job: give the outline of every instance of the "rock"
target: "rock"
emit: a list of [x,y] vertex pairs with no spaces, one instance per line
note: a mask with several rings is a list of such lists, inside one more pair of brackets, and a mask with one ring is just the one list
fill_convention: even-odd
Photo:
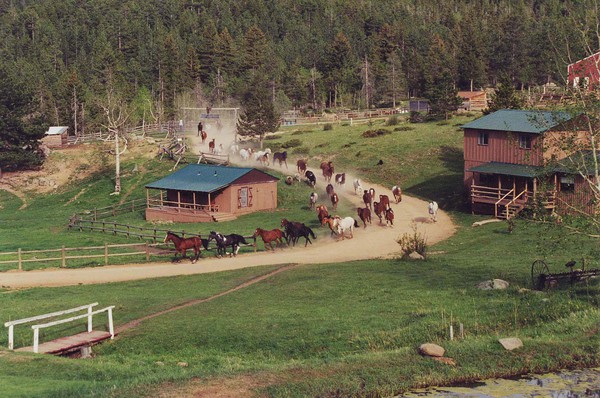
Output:
[[164,366],[164,363],[161,361],[156,361],[155,364],[159,366]]
[[456,363],[454,359],[446,357],[432,357],[432,359],[446,364],[452,366],[456,366]]
[[177,365],[181,367],[188,367],[188,363],[186,362],[178,362]]
[[423,355],[435,357],[443,357],[445,352],[444,348],[438,345],[431,343],[424,343],[426,344],[422,344],[419,348],[420,353]]
[[499,279],[494,279],[492,280],[484,281],[478,284],[477,287],[478,289],[483,290],[500,289],[504,289],[508,288],[509,284],[509,283],[503,280]]
[[522,347],[523,345],[522,341],[518,338],[504,338],[498,340],[503,347],[507,350],[511,351],[518,348]]
[[146,137],[146,140],[148,143],[153,145],[156,144],[156,140],[154,138],[150,137]]
[[424,256],[416,252],[411,252],[408,257],[413,260],[424,260]]

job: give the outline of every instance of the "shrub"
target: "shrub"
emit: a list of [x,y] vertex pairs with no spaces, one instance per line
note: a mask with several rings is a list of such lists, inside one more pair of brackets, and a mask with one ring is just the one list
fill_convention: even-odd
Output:
[[387,119],[385,125],[388,126],[394,126],[399,124],[400,122],[398,116],[394,115]]
[[299,139],[291,139],[281,144],[281,147],[285,149],[289,148],[298,147],[302,145],[302,141]]
[[410,113],[409,120],[411,123],[421,123],[425,121],[425,117],[423,113],[415,111],[411,111]]
[[426,256],[427,245],[425,236],[419,232],[418,232],[416,223],[413,222],[411,226],[412,230],[412,233],[406,233],[399,237],[396,241],[401,247],[403,253],[403,257],[408,257],[411,253],[416,252],[424,257]]
[[397,132],[404,131],[408,131],[415,130],[415,128],[411,126],[399,126],[401,127],[397,127],[392,131],[399,131]]
[[299,130],[294,132],[290,135],[300,135],[308,133],[312,133],[314,131],[312,130]]
[[308,154],[309,152],[309,148],[305,146],[301,146],[294,148],[293,151],[294,154]]
[[365,138],[372,138],[388,134],[392,133],[389,130],[385,129],[377,129],[375,130],[367,130],[362,133],[362,136]]
[[323,130],[325,131],[329,131],[333,130],[333,125],[330,123],[326,123],[325,125],[324,123]]

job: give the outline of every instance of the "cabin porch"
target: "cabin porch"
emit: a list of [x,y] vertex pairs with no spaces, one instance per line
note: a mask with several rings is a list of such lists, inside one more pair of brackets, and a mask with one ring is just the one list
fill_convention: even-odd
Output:
[[233,213],[222,211],[221,207],[217,202],[217,198],[222,192],[211,193],[169,190],[164,191],[160,189],[160,194],[155,197],[151,197],[147,189],[146,220],[153,221],[196,222],[218,222],[236,219],[236,217]]

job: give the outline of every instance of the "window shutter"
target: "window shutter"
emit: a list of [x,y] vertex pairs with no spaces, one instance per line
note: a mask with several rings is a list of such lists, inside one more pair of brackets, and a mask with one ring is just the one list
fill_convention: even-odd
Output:
[[248,207],[252,207],[253,203],[252,198],[253,200],[252,190],[251,186],[249,189],[248,187]]
[[241,208],[241,189],[238,189],[238,209]]

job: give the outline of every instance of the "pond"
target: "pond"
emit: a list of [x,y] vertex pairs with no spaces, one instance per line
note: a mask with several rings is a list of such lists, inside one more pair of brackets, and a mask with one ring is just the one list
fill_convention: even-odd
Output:
[[469,386],[453,387],[435,387],[413,391],[398,397],[467,397],[471,398],[504,397],[518,398],[539,397],[566,398],[600,398],[600,368],[566,371],[539,375],[532,375],[524,376],[518,379],[496,379],[486,380]]

